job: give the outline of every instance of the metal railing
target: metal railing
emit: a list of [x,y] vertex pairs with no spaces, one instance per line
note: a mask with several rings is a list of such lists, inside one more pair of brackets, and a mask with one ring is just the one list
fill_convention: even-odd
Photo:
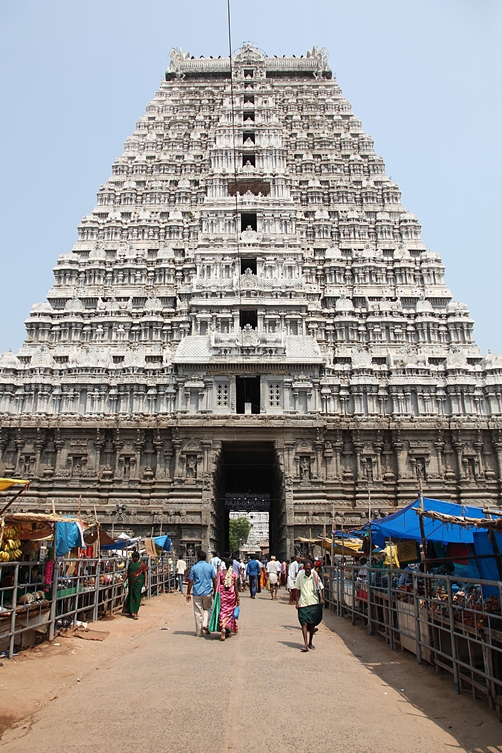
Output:
[[419,665],[426,661],[438,669],[452,673],[456,693],[468,687],[476,699],[478,692],[486,696],[491,708],[502,706],[502,582],[398,570],[365,567],[360,578],[358,564],[334,567],[325,567],[323,572],[326,604],[341,617],[350,617],[352,624],[360,623],[365,624],[370,635],[377,633],[384,637],[392,651],[398,648],[405,649],[415,654]]
[[[77,621],[93,622],[105,616],[122,610],[126,591],[124,580],[128,562],[125,558],[111,557],[95,559],[58,559],[53,562],[16,562],[0,563],[0,652],[12,658],[16,649],[34,645],[37,635],[53,640],[57,628],[74,626]],[[175,577],[172,554],[166,553],[157,559],[147,558],[148,574],[146,579],[144,596],[148,599],[161,594],[175,590]]]

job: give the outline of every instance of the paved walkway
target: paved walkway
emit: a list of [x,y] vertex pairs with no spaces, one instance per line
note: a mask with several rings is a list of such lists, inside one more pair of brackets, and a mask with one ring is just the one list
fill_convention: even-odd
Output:
[[[169,628],[161,629],[165,620],[156,620],[131,642],[129,654],[111,660],[85,678],[35,715],[34,720],[6,733],[0,747],[8,753],[78,753],[91,750],[106,753],[297,753],[320,753],[326,751],[353,753],[430,753],[465,750],[456,739],[421,712],[354,655],[342,639],[322,624],[316,638],[316,650],[304,654],[299,651],[301,636],[294,607],[290,607],[283,595],[274,603],[265,592],[253,601],[243,594],[239,634],[222,643],[217,636],[195,638],[191,606],[179,609]],[[178,593],[165,598],[184,602]]]

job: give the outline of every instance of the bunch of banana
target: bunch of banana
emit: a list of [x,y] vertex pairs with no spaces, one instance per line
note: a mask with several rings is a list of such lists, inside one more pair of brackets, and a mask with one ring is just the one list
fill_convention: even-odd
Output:
[[10,525],[5,528],[3,534],[4,539],[9,539],[11,540],[19,538],[21,534],[21,525]]
[[11,539],[4,537],[2,544],[2,549],[5,551],[12,551],[20,548],[22,542],[18,539]]
[[21,532],[21,527],[17,525],[6,527],[3,531],[3,535],[1,543],[0,556],[0,561],[4,562],[11,561],[21,558],[22,554],[21,546],[21,542],[18,537]]
[[22,550],[19,548],[8,551],[0,551],[0,561],[5,562],[16,560],[21,558],[22,554]]

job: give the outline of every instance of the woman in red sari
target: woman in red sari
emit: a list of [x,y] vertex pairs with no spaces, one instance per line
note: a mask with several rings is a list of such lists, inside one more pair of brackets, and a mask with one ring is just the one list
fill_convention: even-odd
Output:
[[219,626],[221,631],[220,640],[224,641],[229,636],[238,632],[237,621],[234,616],[235,607],[240,605],[238,586],[239,576],[233,570],[233,562],[231,558],[225,561],[227,569],[218,572],[216,581],[217,585],[217,590],[220,595],[220,603]]

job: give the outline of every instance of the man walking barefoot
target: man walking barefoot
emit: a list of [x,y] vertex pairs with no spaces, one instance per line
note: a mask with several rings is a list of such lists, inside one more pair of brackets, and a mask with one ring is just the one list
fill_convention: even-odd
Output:
[[182,595],[183,593],[183,585],[184,577],[187,566],[185,561],[180,554],[180,556],[177,561],[176,566],[176,575],[177,577],[179,590]]
[[193,588],[194,603],[195,633],[197,637],[210,634],[208,626],[212,607],[213,598],[216,588],[216,572],[213,566],[206,561],[206,554],[201,549],[197,553],[198,562],[191,569],[189,576],[186,600],[190,603],[192,590]]
[[271,558],[266,567],[268,577],[270,586],[271,600],[277,600],[277,595],[279,583],[279,575],[281,571],[281,566],[279,562],[277,562],[276,558],[273,554]]
[[297,576],[299,571],[300,563],[300,558],[297,554],[291,561],[288,571],[287,584],[287,588],[289,592],[289,605],[295,604],[296,600],[295,585]]
[[317,625],[322,621],[322,610],[324,603],[324,599],[322,594],[323,584],[317,573],[313,570],[313,566],[311,561],[307,559],[304,564],[304,569],[299,572],[297,577],[295,586],[296,590],[296,607],[298,611],[298,617],[302,630],[304,645],[300,651],[307,652],[314,649],[313,638]]

